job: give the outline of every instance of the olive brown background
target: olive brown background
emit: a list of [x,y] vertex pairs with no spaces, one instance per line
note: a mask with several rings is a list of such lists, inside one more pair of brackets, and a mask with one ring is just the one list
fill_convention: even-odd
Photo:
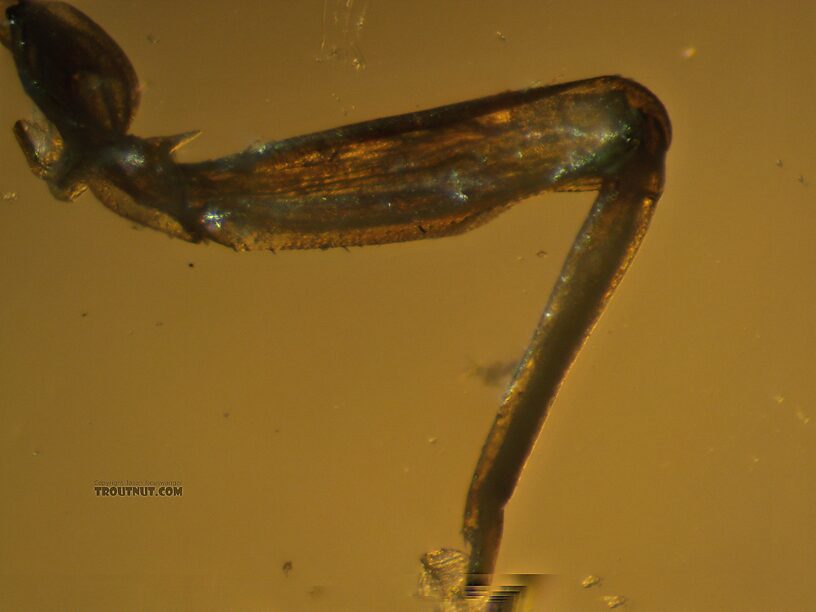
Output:
[[[86,195],[71,205],[52,200],[45,185],[30,174],[10,132],[14,120],[32,115],[7,51],[0,62],[0,301],[0,604],[3,610],[131,610],[420,611],[431,607],[414,596],[419,554],[441,546],[461,546],[459,527],[467,483],[507,379],[490,375],[520,357],[575,233],[592,201],[592,194],[543,195],[524,202],[490,224],[458,238],[346,250],[241,254],[216,246],[192,245],[132,226]],[[606,610],[605,595],[623,595],[631,612],[816,610],[812,569],[816,563],[816,425],[814,229],[816,225],[815,7],[811,2],[621,2],[371,0],[278,2],[75,1],[122,45],[142,79],[143,99],[133,132],[147,137],[201,128],[205,133],[180,154],[184,160],[206,159],[265,141],[529,86],[617,72],[651,88],[666,104],[674,126],[666,191],[640,253],[562,388],[509,509],[498,572],[557,574],[545,609],[563,612]],[[94,497],[94,480],[181,480],[185,495],[172,499]],[[346,30],[331,15],[363,15],[362,28]],[[320,51],[323,38],[339,41],[339,54]],[[587,590],[580,583],[590,573],[603,580]]]

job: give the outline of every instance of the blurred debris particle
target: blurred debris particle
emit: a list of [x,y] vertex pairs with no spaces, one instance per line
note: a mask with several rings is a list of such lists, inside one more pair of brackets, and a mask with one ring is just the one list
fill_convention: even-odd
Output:
[[601,583],[601,578],[595,575],[587,575],[581,582],[581,586],[584,588],[589,588],[597,585]]
[[617,608],[623,606],[626,602],[626,598],[620,595],[606,595],[602,597],[602,601],[605,603],[608,608],[612,609]]
[[494,387],[502,384],[507,378],[511,376],[515,369],[517,364],[517,360],[497,360],[485,365],[476,364],[470,367],[469,374],[478,379],[485,385]]

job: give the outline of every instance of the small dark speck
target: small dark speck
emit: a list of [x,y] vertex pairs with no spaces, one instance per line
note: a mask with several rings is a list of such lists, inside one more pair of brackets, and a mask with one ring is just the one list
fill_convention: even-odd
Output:
[[165,324],[161,321],[159,321],[155,323],[156,328],[157,327],[161,327]]
[[81,315],[82,318],[86,318],[88,315],[88,313],[86,312],[82,312]]
[[146,37],[147,41],[152,44],[155,44],[159,42],[159,38],[156,36],[152,34],[148,34]]
[[782,166],[783,168],[783,160],[779,159],[778,158],[775,162],[776,166],[781,168]]
[[800,184],[807,186],[808,184],[806,181],[804,176],[800,174],[797,179]]
[[417,227],[420,232],[424,234],[428,232],[427,231],[422,225],[418,225]]
[[548,252],[544,250],[540,250],[535,254],[539,257],[546,257],[548,254]]
[[287,576],[291,573],[293,569],[293,565],[292,561],[286,561],[282,566],[282,570],[285,576]]
[[347,246],[343,246],[342,248],[345,252],[349,253],[351,252],[349,248]]
[[230,412],[224,412],[223,414],[223,418],[225,418],[225,419],[230,417]]
[[188,262],[187,266],[189,267],[187,268],[193,268],[195,267],[195,263],[191,262]]
[[275,429],[274,432],[275,433],[279,433],[280,431],[279,429]]
[[32,456],[36,457],[40,455],[40,451],[39,450],[35,450],[32,452]]

